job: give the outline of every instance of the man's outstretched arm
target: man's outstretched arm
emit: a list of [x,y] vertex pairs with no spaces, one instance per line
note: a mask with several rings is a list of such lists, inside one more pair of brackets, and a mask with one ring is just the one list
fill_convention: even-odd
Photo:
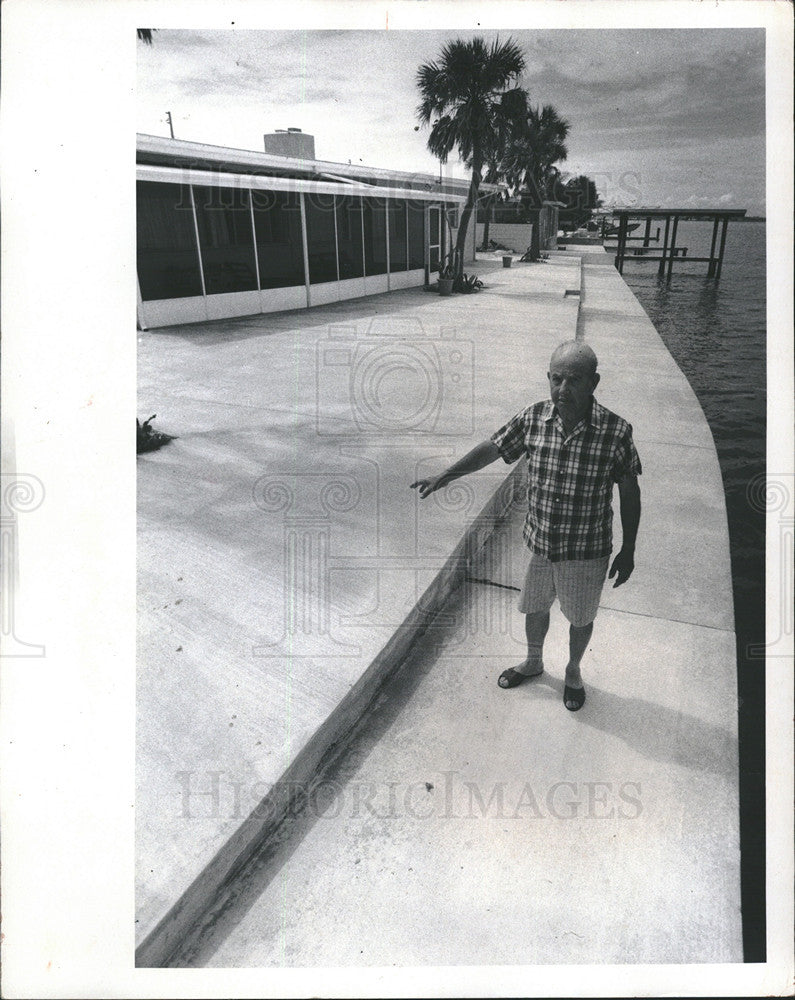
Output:
[[609,574],[610,579],[617,575],[616,581],[612,587],[618,587],[627,580],[634,570],[634,553],[641,512],[641,500],[639,487],[636,475],[628,474],[618,482],[620,501],[620,512],[622,528],[622,547],[613,561]]
[[419,488],[419,498],[423,499],[450,482],[465,475],[480,470],[493,462],[502,455],[492,440],[486,440],[478,445],[439,476],[422,479],[412,483],[410,489]]

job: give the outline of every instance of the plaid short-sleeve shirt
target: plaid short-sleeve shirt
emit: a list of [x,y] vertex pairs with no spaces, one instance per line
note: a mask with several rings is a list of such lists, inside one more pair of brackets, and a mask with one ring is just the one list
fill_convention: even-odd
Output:
[[526,454],[529,469],[528,510],[523,531],[524,541],[530,549],[553,561],[596,558],[609,555],[612,548],[612,486],[627,474],[641,475],[641,464],[632,439],[632,428],[629,423],[593,400],[590,410],[567,437],[560,416],[551,400],[536,403],[522,410],[492,436],[504,460],[509,464]]

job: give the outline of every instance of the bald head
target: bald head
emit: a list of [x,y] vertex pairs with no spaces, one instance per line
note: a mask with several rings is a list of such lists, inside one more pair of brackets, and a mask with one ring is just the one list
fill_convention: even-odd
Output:
[[586,414],[590,410],[592,396],[600,378],[597,372],[597,358],[592,349],[582,342],[571,341],[560,344],[555,350],[551,358],[548,375],[551,397],[564,423],[564,428],[571,430]]
[[594,351],[587,345],[579,341],[567,341],[559,345],[552,354],[550,368],[554,367],[556,362],[566,362],[570,364],[575,364],[591,376],[597,372],[598,361]]

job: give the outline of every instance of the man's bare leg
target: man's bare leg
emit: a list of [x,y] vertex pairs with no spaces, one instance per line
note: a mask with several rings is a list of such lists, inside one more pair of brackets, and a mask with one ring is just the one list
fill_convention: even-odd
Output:
[[539,675],[543,672],[542,654],[544,641],[549,625],[549,612],[526,615],[525,627],[528,649],[528,654],[525,660],[513,668],[509,668],[501,674],[498,680],[499,686],[503,688],[513,687],[522,682],[522,679]]
[[[569,635],[569,645],[570,655],[565,674],[565,685],[573,689],[583,689],[580,667],[580,663],[592,635],[593,629],[593,621],[586,626],[578,627],[570,624]],[[567,709],[576,710],[582,703],[579,699],[575,701],[570,699],[565,702]]]
[[513,669],[527,676],[534,676],[543,672],[543,664],[542,657],[544,641],[550,624],[550,616],[548,611],[544,613],[530,613],[525,616],[525,628],[528,650],[527,659]]

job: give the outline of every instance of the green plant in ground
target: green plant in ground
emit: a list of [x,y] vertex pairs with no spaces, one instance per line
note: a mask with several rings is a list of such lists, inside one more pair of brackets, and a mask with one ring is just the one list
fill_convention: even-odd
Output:
[[136,417],[137,437],[137,454],[156,450],[174,439],[174,436],[162,432],[156,431],[151,427],[151,421],[156,418],[156,413],[142,423]]
[[[497,241],[490,239],[488,245],[485,249],[491,252],[498,251],[503,251],[512,254],[516,252],[514,248],[505,245]],[[481,251],[485,248],[481,247]]]
[[549,253],[538,253],[534,251],[532,243],[523,255],[519,258],[521,262],[541,263],[548,262],[549,258]]
[[[423,125],[432,125],[427,147],[443,164],[455,147],[471,170],[471,180],[457,235],[458,262],[463,260],[468,225],[476,203],[484,168],[504,144],[504,137],[514,120],[514,106],[526,102],[526,93],[520,88],[511,86],[525,69],[525,59],[519,46],[512,40],[502,43],[496,40],[489,46],[483,38],[459,39],[445,44],[438,61],[419,66],[416,80],[422,97],[416,113]],[[455,268],[460,275],[462,267]]]
[[461,279],[457,288],[454,284],[454,289],[465,294],[470,294],[478,291],[484,287],[481,279],[476,275],[468,275],[465,273],[461,275]]

